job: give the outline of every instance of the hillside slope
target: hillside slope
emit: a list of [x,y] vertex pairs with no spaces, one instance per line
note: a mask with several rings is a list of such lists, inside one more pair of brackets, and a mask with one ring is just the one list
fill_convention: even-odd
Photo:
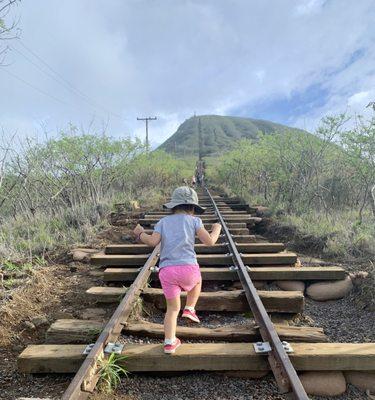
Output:
[[175,133],[162,144],[159,148],[171,153],[179,155],[198,155],[199,143],[199,120],[201,125],[203,155],[210,155],[219,154],[229,150],[233,146],[236,141],[243,138],[256,139],[260,132],[267,134],[282,133],[288,131],[295,131],[301,133],[305,131],[264,120],[236,117],[212,115],[204,115],[189,118],[181,124]]

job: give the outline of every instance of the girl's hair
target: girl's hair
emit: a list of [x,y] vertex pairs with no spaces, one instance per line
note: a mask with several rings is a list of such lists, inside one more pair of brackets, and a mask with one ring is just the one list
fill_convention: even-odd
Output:
[[179,211],[185,211],[185,212],[194,214],[195,213],[195,209],[194,205],[190,204],[182,204],[172,208],[172,213],[175,213]]

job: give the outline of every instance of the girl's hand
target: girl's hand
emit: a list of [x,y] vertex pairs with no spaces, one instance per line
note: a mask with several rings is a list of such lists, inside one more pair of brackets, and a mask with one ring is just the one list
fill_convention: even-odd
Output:
[[212,226],[211,230],[213,230],[211,231],[217,230],[221,231],[221,224],[219,223],[214,223]]
[[133,232],[135,236],[139,236],[144,230],[144,228],[139,224],[138,223]]

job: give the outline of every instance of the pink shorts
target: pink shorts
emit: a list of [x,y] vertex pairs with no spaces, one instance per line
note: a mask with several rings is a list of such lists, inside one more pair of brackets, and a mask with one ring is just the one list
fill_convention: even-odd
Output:
[[193,289],[197,284],[201,282],[201,275],[199,265],[174,265],[172,266],[163,267],[159,272],[159,277],[164,294],[167,299],[171,299],[180,296],[181,291],[189,291]]

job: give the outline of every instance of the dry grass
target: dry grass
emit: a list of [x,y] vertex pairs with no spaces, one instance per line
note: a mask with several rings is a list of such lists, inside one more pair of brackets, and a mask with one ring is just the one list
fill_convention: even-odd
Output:
[[58,279],[55,271],[59,268],[57,267],[47,267],[31,270],[29,277],[23,286],[16,289],[11,292],[11,299],[3,303],[0,307],[0,347],[8,347],[14,344],[23,343],[23,337],[26,333],[22,323],[36,316],[45,316],[51,308],[56,307],[60,302],[59,298],[64,290],[64,282]]

